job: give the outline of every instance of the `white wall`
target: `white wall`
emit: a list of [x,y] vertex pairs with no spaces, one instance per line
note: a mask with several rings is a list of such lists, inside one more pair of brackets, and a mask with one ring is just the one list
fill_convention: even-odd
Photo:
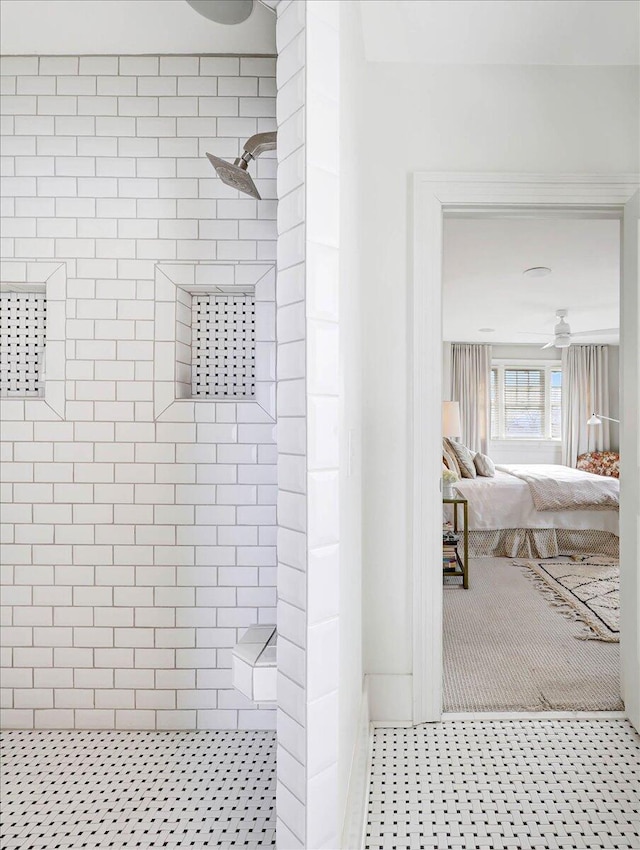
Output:
[[275,621],[276,474],[273,421],[254,405],[205,403],[174,405],[157,421],[153,421],[154,271],[159,261],[181,268],[208,260],[275,260],[275,158],[262,158],[256,165],[263,202],[241,197],[218,180],[204,155],[207,150],[232,158],[252,132],[275,129],[275,63],[273,58],[205,57],[4,57],[3,61],[3,259],[32,261],[4,265],[6,283],[37,271],[38,261],[66,265],[66,421],[21,400],[2,400],[4,563],[4,723],[15,727],[138,728],[199,728],[274,727],[275,711],[258,709],[231,687],[230,649],[250,623]]
[[358,4],[343,2],[340,6],[340,208],[340,359],[341,381],[340,455],[340,669],[338,793],[339,816],[342,821],[347,803],[348,782],[353,759],[353,785],[349,805],[359,812],[357,793],[359,777],[357,767],[362,761],[362,754],[353,750],[363,742],[357,737],[362,691],[362,484],[362,305],[364,290],[361,268],[361,246],[359,240],[359,197],[364,176],[360,170],[351,167],[353,152],[361,148],[358,120],[359,86],[363,63]]
[[364,565],[365,671],[376,674],[411,674],[410,576],[408,571],[407,450],[407,277],[409,242],[409,175],[416,170],[569,173],[616,173],[638,171],[638,97],[637,68],[467,67],[446,68],[368,64],[361,100],[366,143],[357,154],[363,178],[361,212],[364,278],[368,292],[364,304]]
[[81,0],[81,14],[78,0],[4,0],[0,5],[0,54],[9,55],[200,54],[275,54],[275,14],[256,0],[252,14],[244,23],[231,26],[216,23],[203,17],[182,0],[106,0]]

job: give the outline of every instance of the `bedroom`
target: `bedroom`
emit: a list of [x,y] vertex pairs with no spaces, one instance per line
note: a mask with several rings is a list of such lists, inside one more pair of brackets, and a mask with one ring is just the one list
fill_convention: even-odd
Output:
[[445,216],[443,244],[443,425],[444,711],[620,711],[618,598],[619,420],[619,222],[602,214],[534,213],[500,218],[494,213]]

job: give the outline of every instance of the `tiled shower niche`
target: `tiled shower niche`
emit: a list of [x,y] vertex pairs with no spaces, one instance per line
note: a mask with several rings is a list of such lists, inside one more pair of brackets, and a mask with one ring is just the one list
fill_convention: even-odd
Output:
[[4,418],[20,420],[27,414],[34,419],[64,418],[66,405],[65,380],[66,364],[65,333],[66,311],[66,264],[58,262],[14,260],[0,261],[0,394]]
[[273,266],[259,263],[211,263],[207,264],[161,264],[156,269],[154,403],[156,419],[173,403],[186,401],[255,402],[271,417],[275,416],[275,274]]
[[46,326],[46,294],[44,286],[33,287],[1,286],[0,291],[0,397],[7,398],[41,397],[44,393],[44,381]]
[[254,399],[255,392],[255,295],[251,292],[244,294],[191,294],[191,374],[192,394],[193,398],[234,399]]
[[191,326],[191,377],[193,398],[229,398],[246,400],[255,398],[255,315],[256,309],[254,292],[243,294],[203,294],[192,295]]

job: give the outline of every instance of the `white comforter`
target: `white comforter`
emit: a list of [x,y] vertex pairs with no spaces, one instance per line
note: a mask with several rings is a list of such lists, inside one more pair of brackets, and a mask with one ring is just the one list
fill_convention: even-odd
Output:
[[619,524],[618,510],[575,510],[539,511],[535,508],[529,486],[525,481],[498,469],[494,478],[463,479],[456,484],[456,488],[468,499],[469,519],[469,530],[491,530],[513,528],[554,528],[578,530],[587,529],[606,531],[618,534]]
[[581,470],[559,465],[535,464],[509,464],[496,467],[501,471],[506,472],[526,482],[529,486],[534,504],[537,510],[542,511],[588,509],[592,510],[615,509],[619,507],[619,482],[617,478],[601,476]]

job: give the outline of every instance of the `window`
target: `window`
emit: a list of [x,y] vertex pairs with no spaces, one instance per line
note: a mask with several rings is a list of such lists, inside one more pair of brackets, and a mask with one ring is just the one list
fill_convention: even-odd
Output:
[[493,365],[491,373],[491,439],[559,440],[561,436],[561,400],[562,374],[559,362],[530,363],[522,362],[497,362]]

